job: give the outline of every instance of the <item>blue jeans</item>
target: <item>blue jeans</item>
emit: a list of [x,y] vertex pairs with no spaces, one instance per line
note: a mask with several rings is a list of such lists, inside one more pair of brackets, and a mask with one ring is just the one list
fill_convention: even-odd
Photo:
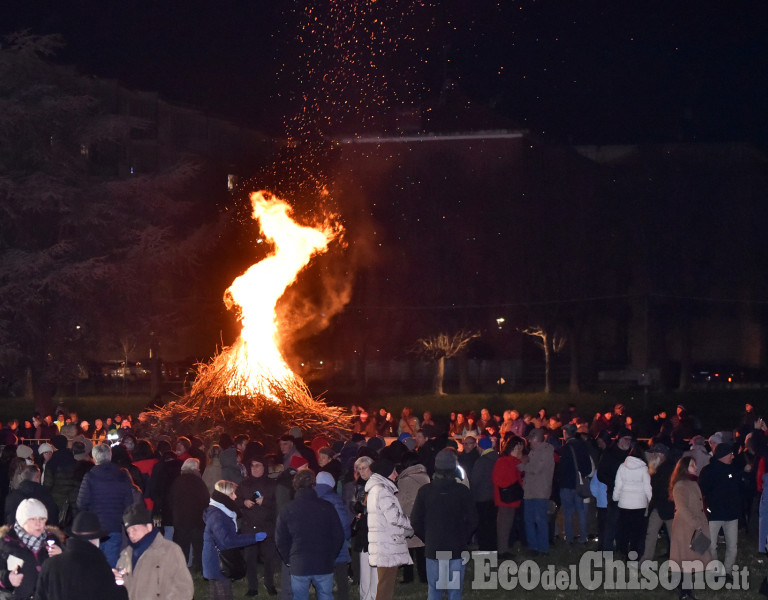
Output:
[[310,583],[314,585],[317,596],[317,600],[333,600],[333,573],[328,574],[314,575],[291,575],[291,585],[294,600],[307,600],[309,596],[309,589]]
[[768,534],[768,489],[765,488],[761,496],[759,506],[759,523],[758,546],[758,552],[768,552],[767,548]]
[[547,513],[548,499],[524,499],[524,521],[525,525],[527,542],[530,549],[542,553],[548,553],[549,549],[549,538],[548,517]]
[[573,530],[573,517],[575,513],[578,518],[579,526],[579,533],[582,541],[586,542],[587,538],[587,504],[584,503],[584,499],[577,494],[575,489],[561,488],[560,491],[561,504],[563,515],[564,536],[567,542],[575,541]]
[[112,532],[106,540],[100,542],[100,548],[104,554],[111,568],[115,568],[117,563],[122,546],[122,532]]
[[426,566],[428,586],[428,596],[427,600],[441,600],[443,596],[443,591],[447,593],[448,600],[460,600],[462,595],[462,590],[465,573],[465,566],[461,559],[451,559],[441,560],[426,558]]

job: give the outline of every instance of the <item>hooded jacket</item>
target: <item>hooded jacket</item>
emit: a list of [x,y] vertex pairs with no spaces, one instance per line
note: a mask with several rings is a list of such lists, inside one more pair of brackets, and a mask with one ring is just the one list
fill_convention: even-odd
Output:
[[284,563],[290,567],[291,576],[318,575],[332,573],[340,551],[345,541],[345,532],[337,511],[331,503],[318,497],[316,491],[310,488],[297,489],[294,499],[279,514],[276,527],[275,542]]
[[349,563],[351,559],[347,542],[351,536],[351,516],[345,507],[342,499],[329,484],[317,484],[314,488],[319,499],[326,501],[333,505],[338,515],[344,531],[344,541],[335,562],[344,564]]
[[[404,469],[400,474],[397,481],[397,487],[399,491],[398,499],[405,514],[410,515],[414,505],[418,492],[421,487],[430,483],[430,478],[424,465],[420,464],[416,464]],[[406,540],[409,548],[424,547],[424,542],[416,535],[414,535]]]
[[518,465],[518,469],[523,473],[525,478],[524,499],[549,499],[552,493],[552,488],[555,464],[554,449],[552,445],[547,442],[543,442],[532,448],[528,456],[528,461]]
[[628,456],[618,469],[616,474],[612,498],[617,503],[619,508],[626,509],[645,509],[651,501],[652,495],[651,480],[647,465],[643,460],[633,456]]

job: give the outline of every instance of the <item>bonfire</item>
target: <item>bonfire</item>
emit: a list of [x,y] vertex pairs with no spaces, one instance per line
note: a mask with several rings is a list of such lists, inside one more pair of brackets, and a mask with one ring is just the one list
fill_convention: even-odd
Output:
[[263,192],[252,193],[253,218],[259,222],[264,237],[275,246],[273,252],[235,279],[223,296],[227,309],[235,311],[242,325],[241,334],[231,346],[226,347],[208,363],[198,365],[196,379],[190,393],[150,412],[160,432],[212,434],[221,429],[232,431],[246,430],[254,433],[275,434],[295,425],[308,432],[332,434],[349,428],[349,417],[342,409],[328,405],[320,398],[314,398],[302,379],[290,369],[282,354],[276,308],[278,300],[315,255],[326,252],[329,244],[341,234],[341,227],[330,219],[317,227],[302,226],[291,219],[291,207],[282,200]]

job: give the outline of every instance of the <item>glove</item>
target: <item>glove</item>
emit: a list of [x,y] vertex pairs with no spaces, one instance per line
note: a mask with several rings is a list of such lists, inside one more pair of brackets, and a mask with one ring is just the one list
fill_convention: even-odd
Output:
[[256,533],[255,536],[256,542],[261,542],[266,539],[267,535],[265,532],[258,532],[260,533]]

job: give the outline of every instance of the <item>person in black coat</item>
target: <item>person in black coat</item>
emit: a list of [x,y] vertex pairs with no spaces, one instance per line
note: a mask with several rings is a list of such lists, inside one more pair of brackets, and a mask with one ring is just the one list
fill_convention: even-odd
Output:
[[169,492],[169,501],[174,520],[173,541],[180,546],[186,560],[189,561],[190,547],[192,551],[192,563],[191,570],[198,573],[202,573],[202,555],[205,524],[203,520],[203,513],[209,504],[210,498],[207,487],[201,476],[199,459],[195,458],[189,458],[182,465],[180,475],[174,480]]
[[98,598],[102,600],[128,600],[127,590],[119,585],[104,555],[98,548],[99,538],[108,534],[102,531],[97,516],[87,511],[81,511],[74,519],[64,552],[57,556],[53,556],[44,562],[38,579],[35,600],[56,600],[68,598]]
[[290,580],[294,600],[307,600],[310,582],[315,586],[318,600],[332,600],[333,576],[336,558],[345,540],[344,529],[334,506],[330,503],[318,498],[314,489],[315,483],[314,473],[309,470],[299,470],[294,477],[293,482],[296,493],[293,501],[284,508],[278,517],[275,536],[277,548],[284,562],[290,569]]
[[37,465],[26,465],[19,472],[17,476],[20,481],[15,488],[10,490],[5,502],[5,523],[11,525],[15,522],[15,518],[17,507],[24,499],[31,498],[39,500],[45,505],[48,515],[52,515],[51,522],[52,525],[58,525],[59,508],[48,491],[40,483],[41,472]]
[[245,548],[247,568],[248,595],[256,595],[258,586],[257,566],[260,558],[264,565],[264,586],[270,595],[275,595],[277,591],[274,584],[274,571],[280,566],[274,538],[277,514],[275,491],[276,491],[276,481],[268,477],[267,459],[262,456],[252,456],[248,462],[248,473],[236,492],[236,503],[242,514],[243,532],[251,531],[256,532],[263,531],[267,533],[267,538],[263,541]]
[[646,537],[643,554],[640,561],[653,560],[659,532],[662,525],[666,526],[668,537],[671,532],[675,509],[674,503],[669,496],[669,483],[675,467],[675,462],[669,459],[669,449],[665,444],[656,443],[647,452],[649,468],[651,479],[652,497],[648,507],[648,522],[646,530]]
[[726,548],[724,562],[726,574],[730,573],[737,557],[738,527],[738,521],[741,507],[739,479],[732,466],[733,458],[733,445],[724,441],[716,446],[711,462],[701,470],[698,481],[707,509],[707,515],[709,522],[709,535],[711,542],[710,550],[713,560],[717,560],[717,541],[721,529],[725,538]]
[[597,477],[599,481],[607,486],[607,504],[605,520],[603,526],[603,530],[599,532],[600,551],[614,551],[619,511],[617,502],[612,499],[616,476],[619,466],[623,463],[632,447],[634,435],[629,429],[621,430],[614,444],[607,448],[603,455],[597,468]]
[[410,518],[415,534],[424,541],[427,566],[427,576],[429,588],[429,597],[439,597],[443,591],[436,588],[439,572],[437,552],[450,552],[449,578],[453,579],[453,573],[458,572],[461,581],[463,581],[465,566],[461,558],[462,552],[466,550],[478,523],[477,511],[469,489],[456,481],[455,476],[457,464],[456,454],[448,449],[443,449],[436,455],[434,481],[419,488]]

